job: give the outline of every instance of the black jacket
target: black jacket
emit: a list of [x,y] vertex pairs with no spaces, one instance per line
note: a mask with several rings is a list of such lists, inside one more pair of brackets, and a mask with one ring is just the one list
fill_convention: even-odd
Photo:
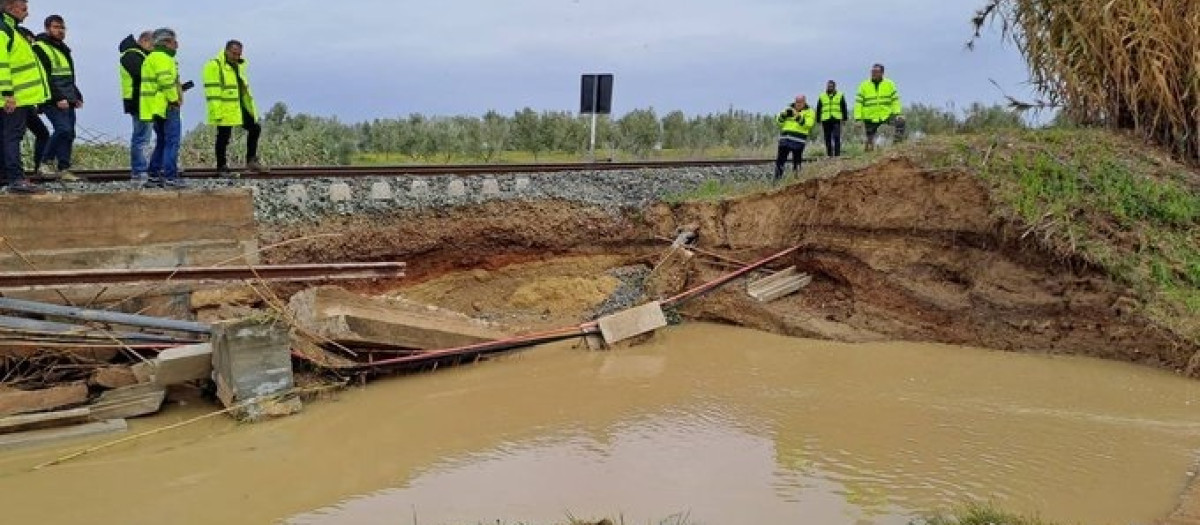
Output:
[[118,50],[121,54],[120,65],[131,77],[133,81],[132,98],[123,100],[124,112],[135,116],[139,110],[139,103],[141,87],[141,73],[146,54],[145,52],[125,52],[132,49],[139,49],[139,44],[133,35],[129,35],[118,45]]
[[35,53],[42,65],[49,84],[51,97],[48,103],[52,105],[64,100],[71,103],[83,101],[82,94],[78,88],[75,78],[75,67],[70,48],[63,42],[52,38],[44,33],[37,36],[37,41],[47,44],[62,53],[71,67],[72,73],[71,77],[57,77],[51,76],[52,62],[49,56],[38,46],[34,46]]

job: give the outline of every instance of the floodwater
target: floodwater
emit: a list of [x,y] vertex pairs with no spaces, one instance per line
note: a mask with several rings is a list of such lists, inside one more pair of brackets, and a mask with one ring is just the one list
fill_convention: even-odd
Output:
[[[589,353],[562,343],[478,366],[383,381],[311,405],[299,416],[248,427],[217,418],[36,472],[28,467],[96,442],[0,454],[0,507],[5,524],[200,524],[279,523],[302,525],[563,522],[569,514],[579,518],[624,517],[627,523],[655,523],[672,518],[689,524],[906,523],[921,512],[979,499],[1066,523],[1111,524],[1148,523],[1169,513],[1187,484],[1200,446],[1200,384],[1149,369],[1087,359],[1021,355],[955,347],[903,343],[852,345],[784,338],[741,329],[691,324],[661,333],[651,344],[607,353]],[[135,431],[161,427],[206,411],[191,404],[135,425]]]

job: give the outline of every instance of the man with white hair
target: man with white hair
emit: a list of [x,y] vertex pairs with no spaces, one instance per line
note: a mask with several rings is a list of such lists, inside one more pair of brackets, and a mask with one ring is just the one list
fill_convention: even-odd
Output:
[[155,144],[149,164],[149,178],[145,187],[185,187],[179,176],[178,160],[182,131],[180,111],[183,102],[182,89],[179,82],[179,67],[175,57],[179,44],[175,31],[169,28],[159,28],[152,33],[154,48],[146,57],[142,64],[139,114],[142,121],[152,123],[155,135]]
[[5,176],[3,181],[10,193],[36,194],[45,191],[34,185],[26,178],[22,164],[21,143],[27,128],[27,119],[37,106],[49,100],[50,96],[47,80],[29,41],[20,34],[18,27],[28,16],[28,0],[0,0],[1,15],[0,26],[0,98],[3,102],[3,110],[0,114],[0,160]]

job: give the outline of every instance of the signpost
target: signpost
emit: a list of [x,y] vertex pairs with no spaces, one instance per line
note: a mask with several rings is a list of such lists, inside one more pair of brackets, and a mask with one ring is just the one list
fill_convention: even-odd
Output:
[[612,106],[613,82],[614,78],[612,74],[584,74],[582,78],[581,95],[581,114],[591,114],[591,127],[589,147],[589,158],[594,162],[596,158],[595,153],[597,126],[597,119],[599,114],[611,114]]

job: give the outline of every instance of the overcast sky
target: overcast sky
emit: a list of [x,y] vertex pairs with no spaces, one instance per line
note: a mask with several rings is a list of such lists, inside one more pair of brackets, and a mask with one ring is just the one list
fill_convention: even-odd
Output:
[[[242,39],[260,111],[281,100],[294,111],[337,116],[345,121],[419,113],[479,115],[491,108],[506,113],[528,106],[541,110],[577,110],[580,73],[609,72],[616,74],[614,112],[652,106],[662,113],[676,108],[692,114],[735,108],[775,112],[797,93],[816,95],[831,78],[851,93],[874,62],[884,62],[906,101],[963,107],[974,101],[999,102],[1004,94],[990,80],[1012,94],[1025,95],[1025,65],[1013,47],[992,36],[971,53],[962,46],[971,34],[969,19],[982,0],[497,0],[121,0],[113,3],[90,0],[31,0],[27,26],[39,32],[46,14],[63,14],[87,105],[78,117],[81,127],[124,135],[127,126],[120,112],[116,45],[126,34],[159,26],[171,26],[180,33],[182,78],[199,82],[203,63],[217,54],[228,38]],[[186,102],[184,126],[189,129],[204,118],[202,94],[194,90]]]

